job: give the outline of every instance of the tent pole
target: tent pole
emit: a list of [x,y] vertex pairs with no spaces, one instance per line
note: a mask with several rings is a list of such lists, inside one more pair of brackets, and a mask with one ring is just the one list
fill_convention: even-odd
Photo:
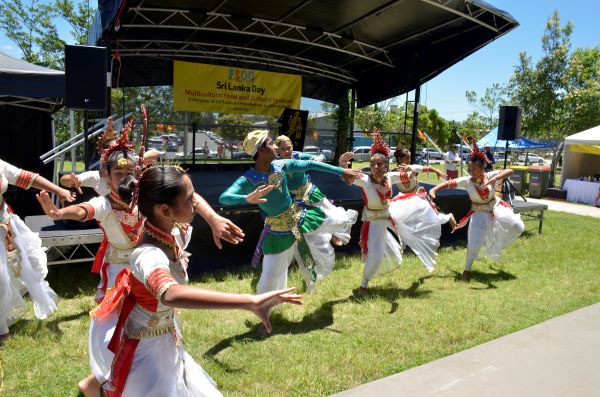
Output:
[[[74,110],[69,110],[70,132],[70,136],[72,140],[75,136],[74,115]],[[76,150],[74,146],[71,150],[71,171],[74,172],[76,171]]]
[[411,146],[411,157],[412,159],[416,158],[416,143],[418,127],[419,115],[420,89],[421,87],[419,83],[415,89],[415,99],[413,115],[412,137]]

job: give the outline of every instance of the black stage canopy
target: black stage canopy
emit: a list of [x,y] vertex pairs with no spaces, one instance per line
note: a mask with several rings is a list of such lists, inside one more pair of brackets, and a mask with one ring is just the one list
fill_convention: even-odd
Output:
[[359,108],[409,91],[432,78],[480,48],[518,26],[513,16],[480,0],[267,0],[99,0],[99,11],[87,44],[109,46],[116,61],[113,70],[113,84],[121,86],[172,85],[174,59],[303,75],[303,96],[335,103],[349,88],[356,89]]
[[50,69],[13,58],[0,52],[0,106],[13,106],[36,110],[40,110],[52,113],[58,110],[62,107],[65,85],[64,72]]

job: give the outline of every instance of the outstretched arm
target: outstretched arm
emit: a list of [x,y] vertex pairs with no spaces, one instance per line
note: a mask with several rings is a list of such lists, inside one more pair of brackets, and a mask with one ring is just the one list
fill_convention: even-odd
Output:
[[363,174],[358,170],[347,169],[320,162],[297,160],[286,160],[283,167],[284,171],[290,173],[301,172],[305,172],[309,170],[313,170],[335,174],[341,176],[347,183],[351,184],[355,179],[360,177]]
[[73,202],[75,199],[74,195],[68,190],[62,188],[49,181],[45,178],[39,175],[34,179],[32,186],[35,188],[52,192],[56,194],[61,202]]
[[273,189],[274,185],[263,185],[256,188],[244,177],[240,177],[227,189],[223,192],[219,198],[219,203],[227,205],[231,205],[256,204],[263,203],[267,201],[263,196],[269,193]]
[[240,309],[252,311],[261,321],[269,333],[272,328],[269,319],[269,311],[274,307],[283,303],[290,303],[298,305],[303,304],[300,295],[295,295],[289,294],[294,288],[269,292],[264,294],[256,295],[224,293],[184,285],[176,284],[169,287],[162,297],[162,301],[165,305],[177,308],[200,309]]
[[443,172],[434,167],[428,166],[423,166],[423,172],[432,172],[438,175],[438,177],[439,177],[444,180],[447,180],[447,175]]
[[221,239],[227,241],[233,244],[237,244],[243,240],[244,234],[241,228],[240,228],[228,219],[218,215],[203,197],[197,193],[195,193],[193,198],[195,211],[208,223],[211,228],[215,245],[220,249],[222,249]]
[[453,181],[447,181],[443,182],[430,189],[429,194],[431,197],[431,198],[435,199],[437,191],[444,189],[449,188],[452,182]]
[[87,219],[90,215],[90,209],[84,209],[85,205],[73,205],[59,209],[54,204],[45,190],[42,190],[36,197],[42,208],[47,216],[54,220],[63,219],[78,220],[82,221]]
[[494,185],[498,180],[502,180],[507,178],[511,176],[513,174],[513,170],[508,168],[501,171],[496,175],[489,179],[486,185],[494,186]]

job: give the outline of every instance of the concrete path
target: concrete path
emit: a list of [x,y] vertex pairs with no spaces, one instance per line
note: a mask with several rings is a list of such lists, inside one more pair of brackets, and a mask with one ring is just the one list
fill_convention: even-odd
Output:
[[575,396],[579,397],[600,396],[600,303],[558,317],[467,350],[386,378],[381,379],[335,395],[335,397],[441,396],[474,397],[488,396],[533,397]]
[[578,204],[562,201],[555,200],[541,199],[527,198],[527,200],[536,203],[542,203],[548,205],[548,210],[568,213],[599,218],[600,218],[600,208],[582,204]]

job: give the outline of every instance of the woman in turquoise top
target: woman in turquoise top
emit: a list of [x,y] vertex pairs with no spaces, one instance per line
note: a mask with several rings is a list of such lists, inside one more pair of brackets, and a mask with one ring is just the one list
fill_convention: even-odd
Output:
[[264,256],[261,276],[257,286],[257,293],[272,291],[287,285],[287,269],[294,256],[301,267],[305,269],[307,289],[312,290],[315,280],[322,278],[332,271],[335,259],[333,251],[327,255],[317,246],[323,242],[323,235],[329,236],[342,226],[325,216],[321,208],[313,206],[302,207],[292,200],[288,185],[288,174],[303,173],[310,170],[327,172],[339,175],[348,183],[352,183],[354,179],[361,176],[360,171],[342,168],[318,162],[299,160],[276,160],[276,147],[272,138],[268,136],[268,131],[258,130],[248,134],[244,140],[244,148],[247,154],[254,157],[255,167],[236,180],[220,197],[220,203],[230,205],[257,204],[266,217],[265,222],[269,229],[262,245]]
[[[288,186],[293,199],[297,201],[299,205],[304,206],[309,205],[321,208],[324,212],[327,218],[334,218],[336,223],[346,225],[331,236],[331,243],[337,246],[349,243],[351,229],[358,217],[358,212],[354,210],[346,210],[342,207],[336,207],[329,201],[318,187],[311,182],[309,174],[297,172],[299,173],[288,174]],[[323,161],[324,156],[293,151],[293,145],[289,137],[282,135],[275,139],[275,143],[278,148],[279,158],[284,159]]]

